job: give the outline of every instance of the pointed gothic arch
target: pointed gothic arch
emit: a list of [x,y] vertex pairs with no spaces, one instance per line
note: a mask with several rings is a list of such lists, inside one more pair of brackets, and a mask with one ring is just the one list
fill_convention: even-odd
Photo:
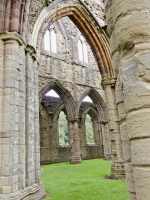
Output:
[[93,88],[89,88],[85,90],[80,97],[79,101],[78,102],[78,113],[80,108],[80,107],[83,100],[86,96],[89,96],[92,100],[95,107],[97,109],[100,114],[101,112],[101,119],[99,120],[103,121],[107,121],[107,119],[106,106],[104,101],[100,94]]
[[73,98],[69,91],[63,86],[62,85],[60,82],[55,80],[56,81],[53,81],[44,86],[39,93],[39,101],[41,102],[43,97],[44,97],[46,93],[52,89],[54,89],[58,94],[60,97],[66,108],[68,118],[71,119],[74,117],[75,103]]
[[49,25],[53,23],[59,19],[63,17],[68,16],[74,23],[79,29],[91,47],[92,51],[93,51],[99,67],[99,69],[103,79],[106,78],[113,78],[114,76],[109,49],[107,41],[103,29],[101,28],[96,20],[92,14],[87,8],[83,3],[82,5],[79,1],[71,2],[67,1],[64,3],[63,1],[57,0],[54,5],[52,2],[48,7],[44,8],[35,23],[30,43],[36,48],[40,49],[40,47],[42,40],[43,36]]

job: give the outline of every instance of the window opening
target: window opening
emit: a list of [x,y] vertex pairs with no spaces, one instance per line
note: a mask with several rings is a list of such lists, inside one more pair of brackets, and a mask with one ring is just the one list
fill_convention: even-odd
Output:
[[58,125],[59,131],[59,145],[67,145],[69,144],[68,133],[68,125],[67,121],[66,116],[62,110],[59,115]]
[[79,61],[81,61],[87,63],[88,63],[88,56],[87,43],[84,37],[82,35],[79,37],[78,44],[78,49]]
[[87,144],[94,144],[94,142],[95,144],[94,139],[93,124],[91,118],[89,114],[87,114],[86,117],[85,121],[86,135],[86,140]]
[[46,51],[50,51],[56,53],[57,53],[57,48],[56,33],[53,25],[50,26],[50,27],[46,32],[44,36],[44,48]]
[[50,41],[49,30],[47,30],[44,36],[44,48],[46,51],[50,51]]

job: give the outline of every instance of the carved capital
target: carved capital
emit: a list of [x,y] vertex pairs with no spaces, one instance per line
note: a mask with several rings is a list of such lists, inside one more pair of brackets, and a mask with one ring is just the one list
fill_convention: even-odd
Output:
[[107,79],[103,79],[101,83],[101,84],[103,88],[104,90],[106,86],[109,85],[112,87],[115,87],[116,83],[116,78],[109,78]]
[[16,43],[17,41],[20,46],[25,46],[25,43],[21,36],[17,33],[13,32],[1,32],[0,34],[0,38],[1,40],[6,42],[12,40],[16,41]]

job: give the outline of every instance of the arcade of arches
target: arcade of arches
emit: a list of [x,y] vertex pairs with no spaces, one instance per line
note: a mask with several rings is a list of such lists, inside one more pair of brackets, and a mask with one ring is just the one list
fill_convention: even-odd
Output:
[[[40,200],[45,194],[44,188],[40,180],[40,164],[68,161],[72,164],[82,163],[82,159],[103,158],[112,160],[111,177],[115,179],[126,178],[127,186],[131,200],[149,200],[150,194],[150,109],[150,20],[150,5],[148,0],[112,0],[5,0],[1,0],[0,15],[0,117],[0,200],[33,199]],[[59,144],[59,117],[61,112],[64,113],[68,139],[66,145]],[[93,134],[93,143],[87,143],[86,122],[86,116],[90,116]],[[58,97],[47,95],[52,89],[57,93]],[[91,102],[83,100],[88,96]]]

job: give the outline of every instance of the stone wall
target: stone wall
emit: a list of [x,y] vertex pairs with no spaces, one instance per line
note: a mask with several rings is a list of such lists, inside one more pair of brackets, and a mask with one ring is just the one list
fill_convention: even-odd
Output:
[[58,21],[54,23],[54,25],[57,35],[57,45],[58,53],[53,53],[46,51],[42,48],[41,55],[41,65],[39,69],[39,91],[46,85],[50,82],[56,79],[64,86],[66,87],[76,101],[78,101],[84,91],[90,87],[94,87],[102,97],[104,100],[104,92],[101,85],[101,76],[96,62],[93,54],[89,45],[87,43],[88,51],[88,57],[89,63],[86,63],[79,61],[78,54],[78,40],[81,33],[79,31],[76,27],[67,16]]

